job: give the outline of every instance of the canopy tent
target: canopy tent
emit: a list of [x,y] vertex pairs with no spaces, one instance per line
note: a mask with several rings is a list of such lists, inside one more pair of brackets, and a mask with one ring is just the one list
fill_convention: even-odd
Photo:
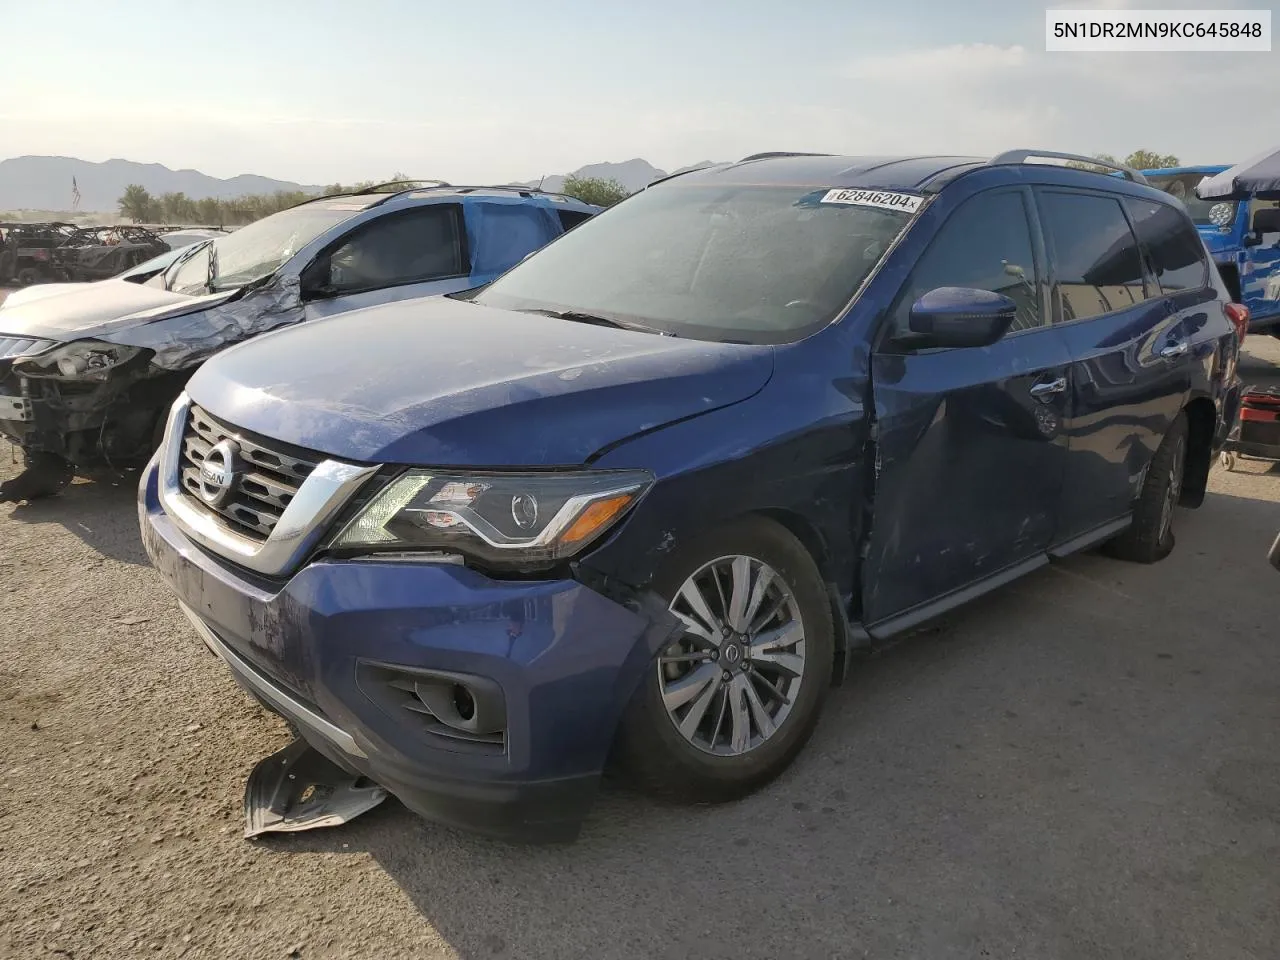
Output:
[[1280,200],[1280,149],[1273,148],[1202,181],[1195,189],[1197,196],[1204,200],[1219,200],[1238,201],[1253,198],[1268,200]]

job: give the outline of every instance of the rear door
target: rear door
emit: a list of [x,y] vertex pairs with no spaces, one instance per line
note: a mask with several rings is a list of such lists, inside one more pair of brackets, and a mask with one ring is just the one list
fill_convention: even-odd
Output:
[[326,294],[308,301],[306,309],[308,319],[394,301],[455,292],[471,287],[470,270],[461,204],[438,203],[396,212],[361,224],[319,256],[306,270],[307,286],[313,281],[323,284]]
[[[1107,193],[1037,187],[1037,201],[1053,268],[1052,299],[1056,324],[1072,355],[1071,400],[1066,428],[1069,449],[1056,544],[1100,537],[1123,526],[1144,478],[1146,467],[1181,406],[1187,387],[1186,363],[1191,359],[1197,321],[1177,306],[1176,287],[1188,282],[1202,289],[1208,275],[1202,245],[1184,214],[1170,206]],[[1134,231],[1136,222],[1166,264],[1183,264],[1163,274],[1171,293],[1161,292],[1150,255],[1145,258]],[[1179,237],[1195,246],[1190,258],[1178,252]],[[1190,230],[1189,239],[1178,231]]]
[[[965,587],[994,584],[1040,557],[1054,534],[1067,445],[1060,426],[1064,416],[1070,356],[1049,318],[1044,280],[1044,256],[1028,187],[987,190],[966,200],[951,214],[913,268],[892,306],[872,361],[877,459],[872,525],[863,570],[863,623],[895,630],[936,611],[938,605],[964,596]],[[1003,293],[1018,303],[1017,320],[1002,340],[985,348],[912,350],[894,345],[893,332],[906,332],[909,307],[920,295],[942,286],[972,287]]]

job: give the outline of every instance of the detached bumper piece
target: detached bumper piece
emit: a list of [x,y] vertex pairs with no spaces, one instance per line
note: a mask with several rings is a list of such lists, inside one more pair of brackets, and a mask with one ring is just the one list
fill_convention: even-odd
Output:
[[385,789],[358,775],[354,775],[331,761],[305,741],[300,739],[258,763],[247,780],[244,804],[246,818],[245,837],[252,838],[268,832],[295,832],[341,825],[381,804],[389,794]]

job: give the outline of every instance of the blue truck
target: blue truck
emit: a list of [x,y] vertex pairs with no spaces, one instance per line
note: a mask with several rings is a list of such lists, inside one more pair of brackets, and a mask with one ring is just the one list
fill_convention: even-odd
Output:
[[1186,208],[1219,269],[1232,297],[1250,309],[1250,330],[1280,336],[1280,213],[1272,212],[1280,208],[1280,201],[1251,199],[1247,201],[1201,200],[1193,190],[1202,179],[1219,174],[1231,164],[1147,169],[1143,173],[1151,185],[1179,199]]

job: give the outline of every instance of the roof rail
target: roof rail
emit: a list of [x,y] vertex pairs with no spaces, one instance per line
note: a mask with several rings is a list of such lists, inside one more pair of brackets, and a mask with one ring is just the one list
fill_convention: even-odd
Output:
[[381,188],[403,184],[428,184],[438,186],[450,186],[446,181],[435,179],[403,179],[376,183],[344,195],[365,195],[380,192]]
[[[341,191],[334,193],[324,193],[309,197],[292,205],[289,209],[318,201],[345,197],[371,195],[377,193],[383,188],[403,184],[419,184],[419,186],[409,187],[388,193],[387,198],[397,196],[414,190],[423,189],[422,184],[430,184],[440,186],[449,186],[445,181],[433,179],[421,180],[395,180],[372,184],[359,190]],[[377,203],[386,202],[380,199]]]
[[434,186],[416,188],[399,192],[391,196],[399,196],[403,194],[427,190],[440,189],[463,193],[488,190],[513,192],[528,196],[538,195],[556,197],[560,197],[578,202],[583,202],[578,198],[568,194],[551,191],[523,184],[498,184],[466,185],[438,184]]
[[832,156],[832,154],[825,153],[799,152],[774,151],[754,154],[743,158],[736,162],[741,163],[758,160],[773,158],[798,157],[819,157]]
[[732,165],[728,162],[717,163],[702,167],[692,167],[665,175],[657,178],[651,181],[641,189],[646,189],[674,178],[694,173],[704,172],[709,170],[713,170]]
[[554,192],[520,184],[494,185],[454,185],[440,180],[424,180],[420,181],[393,181],[383,184],[377,184],[359,191],[334,194],[327,194],[309,198],[293,206],[299,206],[319,201],[351,196],[370,195],[376,193],[378,188],[401,183],[413,183],[418,185],[381,194],[369,205],[369,209],[407,195],[429,190],[447,190],[463,193],[486,190],[517,192],[526,196],[538,195],[559,197],[581,203],[580,199],[567,194]]
[[1004,152],[988,161],[988,166],[1025,164],[1030,157],[1059,159],[1084,163],[1094,166],[1108,168],[1121,172],[1130,180],[1136,183],[1147,184],[1147,180],[1139,171],[1119,163],[1081,155],[1051,151],[1030,149],[1017,149]]

